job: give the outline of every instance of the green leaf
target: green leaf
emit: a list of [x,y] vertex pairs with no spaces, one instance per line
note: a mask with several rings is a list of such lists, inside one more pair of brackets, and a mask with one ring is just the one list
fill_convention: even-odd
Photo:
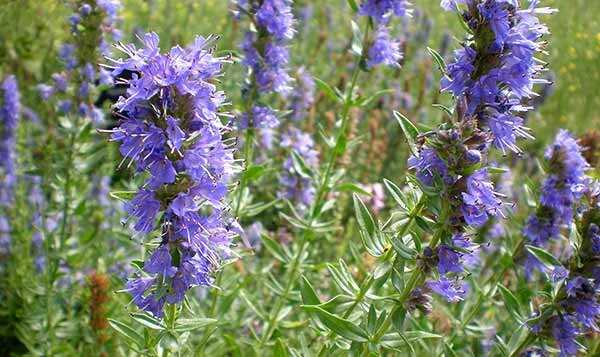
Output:
[[357,194],[353,194],[353,198],[357,221],[361,229],[365,230],[369,235],[373,235],[376,229],[376,225],[374,220],[369,210],[364,203]]
[[342,271],[332,264],[327,264],[327,267],[330,273],[335,284],[344,292],[349,295],[353,296],[357,292],[358,288],[353,280],[349,280],[347,274],[342,273]]
[[275,205],[280,200],[272,200],[274,201],[266,202],[267,203],[262,202],[258,202],[254,204],[248,206],[244,208],[244,212],[243,216],[246,218],[255,216],[261,213],[265,210]]
[[344,153],[346,149],[347,143],[347,139],[346,135],[341,135],[337,141],[333,150],[336,154],[338,157],[343,156]]
[[265,319],[266,314],[256,305],[249,298],[242,289],[239,294],[239,295],[255,314],[262,319]]
[[344,184],[337,185],[337,192],[352,192],[361,194],[369,196],[373,195],[356,184],[350,183],[342,183]]
[[320,91],[322,92],[333,101],[341,101],[343,98],[337,95],[335,90],[328,84],[322,80],[316,77],[314,77],[315,82]]
[[282,262],[287,262],[288,258],[286,254],[282,248],[281,248],[280,244],[267,236],[263,234],[262,237],[262,241],[265,248],[278,260]]
[[395,92],[395,90],[391,89],[383,89],[385,90],[380,90],[376,92],[372,95],[368,97],[359,99],[356,105],[360,107],[364,107],[368,105],[375,100],[382,96],[386,94]]
[[407,311],[402,307],[393,310],[392,319],[392,323],[395,329],[400,332],[404,331],[404,330],[403,326]]
[[261,177],[266,171],[266,170],[265,166],[261,165],[253,165],[247,168],[244,173],[243,180],[247,182],[251,182]]
[[446,113],[449,117],[452,117],[454,113],[452,109],[444,105],[435,103],[437,104],[432,104],[433,107],[437,109],[439,109]]
[[363,43],[362,45],[363,38],[363,34],[359,26],[355,21],[351,21],[351,24],[353,36],[351,47],[351,52],[358,56],[362,56],[363,50]]
[[147,314],[141,313],[135,313],[131,314],[131,316],[134,320],[148,328],[155,330],[162,330],[166,329],[166,326],[159,320]]
[[136,192],[137,191],[113,191],[109,193],[111,197],[125,202],[130,200],[135,196]]
[[330,313],[341,313],[346,312],[349,307],[356,301],[353,297],[346,295],[338,295],[325,302],[317,305]]
[[510,171],[508,170],[510,169],[499,167],[493,166],[489,166],[488,165],[487,170],[490,174],[502,174]]
[[145,345],[143,337],[130,326],[122,322],[109,318],[108,321],[112,328],[128,340],[136,345],[141,348]]
[[359,11],[358,10],[358,6],[355,0],[347,0],[348,3],[351,9],[355,12]]
[[528,324],[520,324],[520,327],[512,334],[510,339],[508,343],[502,343],[502,348],[506,351],[506,355],[512,356],[517,350],[517,349],[525,339],[527,339],[530,334],[530,329]]
[[332,314],[317,306],[303,305],[301,307],[309,312],[315,314],[322,323],[334,332],[339,335],[352,341],[359,342],[365,342],[369,340],[367,333],[363,329],[352,322]]
[[437,64],[438,68],[442,73],[446,73],[446,65],[444,60],[442,56],[435,50],[427,46],[427,50]]
[[541,248],[529,245],[526,246],[527,251],[533,255],[541,262],[545,265],[549,267],[558,267],[563,265],[550,253]]
[[278,338],[275,344],[274,349],[274,357],[285,357],[289,356],[288,349],[284,342],[281,338]]
[[407,339],[411,341],[415,340],[428,339],[438,339],[443,338],[443,336],[438,334],[431,333],[426,331],[407,331],[403,333],[405,334],[404,335]]
[[391,195],[392,197],[404,211],[408,211],[408,207],[402,191],[396,184],[389,180],[385,179],[384,180],[384,185]]
[[189,319],[178,319],[175,326],[175,331],[179,332],[183,332],[196,330],[204,328],[208,326],[216,324],[218,320],[210,318],[193,318]]
[[374,305],[372,303],[369,308],[368,316],[367,321],[367,330],[368,330],[371,335],[375,332],[377,321],[377,312]]
[[318,305],[321,303],[319,298],[314,289],[308,280],[305,276],[302,276],[302,283],[300,287],[301,297],[302,295],[302,300],[305,305]]
[[411,260],[416,259],[415,258],[418,253],[416,250],[405,245],[402,238],[401,237],[397,237],[393,239],[392,240],[392,245],[394,249],[398,254],[401,257],[408,260]]
[[[502,295],[505,302],[505,306],[514,317],[520,317],[520,305],[518,300],[512,292],[501,284],[498,284],[498,287]],[[517,319],[520,320],[520,318]]]
[[307,165],[302,156],[298,154],[294,149],[291,154],[292,154],[292,161],[293,167],[295,172],[303,178],[308,179],[310,179],[312,176],[311,168]]
[[408,143],[412,153],[415,155],[417,154],[416,145],[416,140],[419,134],[419,132],[415,125],[411,121],[398,111],[393,111],[394,116],[400,125],[404,135]]

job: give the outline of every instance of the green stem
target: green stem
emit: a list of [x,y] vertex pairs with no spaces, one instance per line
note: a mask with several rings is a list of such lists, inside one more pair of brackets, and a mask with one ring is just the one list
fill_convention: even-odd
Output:
[[247,128],[247,135],[244,144],[243,158],[245,167],[244,171],[240,180],[240,184],[238,188],[235,210],[234,211],[234,217],[238,218],[240,212],[242,199],[244,190],[247,184],[245,174],[252,162],[253,158],[253,150],[254,132],[254,128]]
[[[422,267],[416,267],[409,278],[409,280],[401,293],[395,306],[385,320],[382,325],[373,337],[372,342],[377,344],[390,327],[391,326],[393,317],[399,309],[403,309],[404,304],[412,292],[416,287],[424,282],[426,275]],[[438,245],[446,229],[447,219],[450,212],[450,208],[446,202],[443,206],[439,221],[441,225],[435,233],[428,246],[433,250]]]
[[290,264],[291,269],[285,289],[282,295],[278,297],[272,310],[267,323],[267,328],[260,341],[259,346],[261,350],[270,338],[276,327],[276,320],[288,296],[299,277],[300,267],[300,260],[308,244],[308,235],[312,232],[310,228],[318,216],[322,201],[328,192],[332,173],[338,158],[344,152],[339,150],[342,140],[346,138],[349,119],[349,114],[352,107],[352,95],[357,82],[360,71],[360,58],[355,65],[350,86],[347,90],[341,119],[342,119],[341,127],[336,136],[334,149],[329,158],[326,167],[322,180],[319,185],[310,217],[308,227],[303,233],[300,242],[299,251],[294,257]]
[[[348,318],[353,311],[356,306],[362,301],[362,299],[374,281],[373,276],[369,274],[369,277],[363,281],[358,294],[356,300],[344,314],[343,317],[344,319]],[[408,215],[408,220],[406,224],[402,226],[402,227],[398,233],[399,237],[403,237],[411,226],[416,216],[420,214],[425,204],[425,196],[422,196],[419,202]],[[319,353],[320,357],[326,350],[327,346],[325,344]],[[328,340],[336,334],[331,330],[327,336]]]
[[[52,320],[53,313],[52,306],[53,287],[56,277],[56,266],[60,263],[56,260],[60,259],[60,252],[67,239],[67,231],[70,197],[71,173],[73,158],[73,154],[76,137],[76,133],[69,131],[69,138],[67,143],[66,158],[64,162],[64,183],[62,188],[63,194],[63,198],[61,224],[59,242],[57,250],[54,249],[54,237],[46,239],[45,248],[48,261],[46,272],[46,282],[45,286],[46,302],[46,311],[47,353],[52,355],[52,348],[55,339],[54,332],[54,328]],[[77,125],[76,121],[73,125]]]
[[260,341],[259,346],[261,350],[270,338],[276,327],[277,318],[283,306],[295,283],[298,278],[298,274],[300,271],[300,261],[302,256],[303,256],[308,245],[308,240],[304,238],[307,236],[303,234],[303,238],[301,242],[297,253],[294,257],[291,263],[291,266],[287,284],[283,293],[276,301],[267,323],[267,328]]

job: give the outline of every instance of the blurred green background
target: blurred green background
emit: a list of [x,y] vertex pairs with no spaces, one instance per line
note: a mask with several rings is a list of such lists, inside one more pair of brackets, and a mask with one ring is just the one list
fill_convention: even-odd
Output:
[[[541,4],[557,8],[559,12],[551,16],[545,16],[544,21],[548,23],[553,35],[548,38],[549,67],[555,75],[555,84],[551,98],[545,102],[540,112],[533,115],[529,123],[538,137],[547,137],[554,134],[558,127],[565,127],[579,134],[588,128],[600,127],[600,19],[600,0],[544,0]],[[0,0],[0,74],[11,72],[17,73],[22,82],[27,97],[32,95],[33,86],[41,81],[60,66],[56,58],[56,50],[68,32],[67,18],[70,11],[65,1],[51,0]],[[218,46],[222,49],[236,49],[242,33],[231,20],[231,15],[228,10],[229,2],[225,0],[124,0],[125,9],[122,27],[125,41],[132,40],[134,32],[155,31],[161,36],[163,48],[178,42],[184,44],[189,42],[195,34],[220,33],[223,37]],[[332,64],[329,51],[316,52],[314,57],[306,56],[306,49],[325,39],[333,43],[345,43],[351,36],[346,0],[295,1],[299,14],[305,6],[310,6],[313,15],[308,25],[297,29],[301,34],[293,43],[292,55],[296,64],[306,65],[311,73],[325,79],[337,78],[341,69]],[[453,14],[443,12],[439,6],[439,0],[417,0],[412,4],[432,20],[432,33],[427,44],[421,45],[438,49],[442,35],[446,30],[455,36],[451,48],[456,48],[463,33],[458,22]],[[228,71],[238,74],[229,77],[226,87],[231,95],[235,96],[242,71],[241,66],[236,66]]]

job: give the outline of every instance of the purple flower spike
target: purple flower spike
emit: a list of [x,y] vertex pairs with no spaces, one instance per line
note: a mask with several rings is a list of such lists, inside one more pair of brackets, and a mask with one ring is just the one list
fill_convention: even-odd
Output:
[[[136,219],[134,229],[141,234],[159,231],[160,242],[144,264],[144,273],[129,280],[128,287],[136,306],[162,318],[164,303],[179,304],[189,289],[195,286],[212,284],[212,272],[218,268],[221,260],[228,257],[231,241],[237,233],[236,223],[225,217],[223,201],[227,193],[227,183],[234,170],[233,149],[224,141],[223,133],[232,129],[222,124],[219,109],[225,102],[225,95],[215,87],[224,59],[213,55],[212,49],[206,47],[210,40],[199,36],[189,48],[173,47],[168,54],[161,54],[158,45],[158,35],[151,33],[144,36],[144,47],[139,49],[132,45],[118,46],[129,57],[112,61],[114,75],[127,68],[139,74],[130,80],[126,96],[120,98],[115,106],[123,117],[118,128],[112,130],[111,140],[118,142],[125,162],[135,163],[138,172],[147,172],[148,181],[125,207],[128,214]],[[157,111],[148,108],[162,108]]]

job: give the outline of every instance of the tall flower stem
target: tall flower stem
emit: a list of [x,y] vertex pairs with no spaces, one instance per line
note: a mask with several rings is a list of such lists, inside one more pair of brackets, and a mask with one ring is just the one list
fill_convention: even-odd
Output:
[[239,218],[238,216],[240,212],[244,189],[248,185],[245,174],[251,164],[252,164],[254,147],[253,143],[254,139],[254,128],[248,128],[244,144],[243,157],[245,168],[241,178],[237,193],[236,204],[234,211],[234,217]]
[[[396,302],[396,304],[379,329],[372,338],[371,342],[377,344],[387,331],[392,323],[393,316],[401,309],[404,309],[403,305],[410,296],[410,295],[415,288],[423,283],[426,277],[426,274],[423,267],[419,266],[415,268],[410,276],[408,281]],[[448,217],[450,214],[450,208],[446,200],[442,200],[443,204],[442,210],[439,219],[441,226],[437,229],[428,246],[433,250],[438,245],[446,229]]]
[[[355,302],[345,311],[343,317],[344,319],[348,318],[364,297],[369,289],[372,285],[374,281],[372,273],[361,283]],[[408,221],[401,228],[398,233],[398,236],[403,237],[412,225],[414,221],[415,217],[421,214],[425,204],[425,196],[422,196],[420,200],[415,207],[411,211],[408,216]],[[324,345],[319,352],[319,356],[324,356],[327,349],[327,345]],[[331,330],[327,336],[328,341],[332,337],[336,334]]]
[[[341,117],[341,125],[337,134],[333,150],[326,165],[322,180],[319,185],[308,223],[308,227],[311,227],[320,213],[320,209],[324,198],[328,192],[331,178],[337,159],[344,154],[345,146],[341,144],[347,137],[347,131],[350,115],[350,111],[353,105],[353,101],[352,97],[360,72],[360,62],[363,57],[359,57],[354,66],[351,82],[346,91],[345,96],[344,104]],[[283,293],[276,301],[274,307],[269,316],[266,330],[260,341],[259,347],[262,348],[270,338],[276,327],[276,320],[296,282],[300,274],[300,262],[308,245],[309,237],[313,234],[312,230],[309,228],[303,231],[300,241],[298,250],[290,263],[290,271],[285,289]],[[368,31],[365,31],[365,38],[366,40]]]

